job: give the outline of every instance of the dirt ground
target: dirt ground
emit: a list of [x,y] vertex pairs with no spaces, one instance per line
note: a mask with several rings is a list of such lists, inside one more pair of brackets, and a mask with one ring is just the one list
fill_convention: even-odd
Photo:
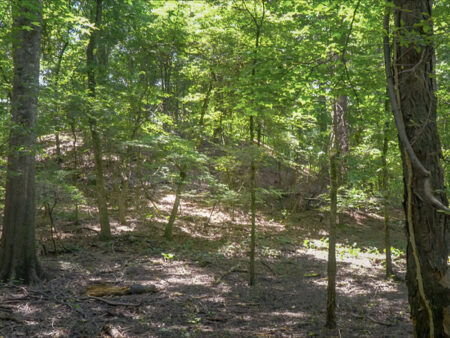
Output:
[[[249,234],[249,219],[241,212],[200,206],[193,202],[184,201],[176,225],[174,240],[168,243],[162,239],[164,225],[174,196],[168,195],[158,201],[159,214],[147,220],[129,219],[127,225],[112,224],[115,235],[113,241],[101,242],[96,239],[97,224],[86,219],[81,226],[58,224],[55,242],[59,251],[57,255],[48,252],[40,259],[49,276],[47,281],[35,286],[0,285],[0,336],[9,337],[293,337],[412,337],[412,325],[409,318],[406,288],[402,280],[404,275],[404,249],[395,253],[393,266],[398,277],[395,281],[384,279],[382,246],[383,222],[381,217],[374,214],[359,212],[342,214],[339,234],[337,290],[337,306],[338,330],[325,330],[326,282],[326,214],[317,210],[310,211],[276,220],[261,214],[258,218],[258,237],[257,284],[249,288],[246,256]],[[99,284],[122,286],[140,285],[156,287],[156,292],[118,296],[91,297],[86,295],[86,287]],[[399,248],[404,246],[400,212],[393,226],[393,246]],[[45,242],[48,249],[54,244],[46,238]]]

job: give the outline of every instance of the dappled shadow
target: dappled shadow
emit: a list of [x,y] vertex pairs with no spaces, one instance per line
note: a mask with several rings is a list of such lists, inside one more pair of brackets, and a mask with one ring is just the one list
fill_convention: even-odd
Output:
[[[337,308],[339,331],[329,331],[325,328],[327,250],[318,243],[325,236],[326,224],[325,216],[318,211],[313,211],[278,222],[265,215],[258,215],[258,232],[257,285],[248,287],[247,256],[249,231],[248,220],[244,213],[235,210],[234,219],[223,209],[202,208],[192,203],[184,203],[177,221],[172,242],[166,242],[162,236],[170,204],[170,200],[166,207],[160,206],[161,215],[145,221],[130,220],[126,226],[113,223],[114,239],[108,242],[97,241],[95,231],[59,226],[58,248],[66,247],[67,253],[42,258],[44,265],[54,278],[38,286],[28,287],[0,286],[2,304],[11,305],[0,309],[17,321],[0,318],[0,334],[6,336],[21,334],[27,336],[66,336],[75,337],[107,335],[112,329],[126,336],[156,336],[160,337],[209,336],[223,337],[234,336],[333,336],[352,337],[411,336],[412,330],[407,311],[406,292],[403,284],[383,280],[384,274],[380,254],[363,252],[369,242],[379,236],[380,220],[369,215],[360,225],[350,214],[342,218],[347,228],[339,228],[340,243],[356,243],[360,251],[338,251]],[[99,283],[124,286],[135,284],[157,287],[158,292],[103,298],[117,303],[113,305],[84,295],[86,286]],[[98,224],[85,222],[80,228],[98,230]],[[362,232],[372,232],[366,238]]]
[[[149,240],[140,237],[130,244],[125,235],[116,238],[114,247],[101,243],[96,247],[65,255],[47,260],[46,264],[56,277],[38,287],[14,290],[24,294],[26,304],[31,309],[38,307],[41,311],[27,313],[13,310],[23,321],[36,323],[26,328],[27,334],[40,335],[48,334],[73,337],[98,335],[110,325],[129,336],[146,336],[179,337],[188,334],[195,336],[219,336],[288,335],[338,336],[339,332],[324,331],[326,280],[326,262],[312,254],[299,253],[287,258],[266,258],[263,265],[260,260],[257,265],[258,274],[256,287],[247,287],[246,260],[241,257],[228,258],[212,253],[202,256],[198,253],[188,252],[181,246],[164,243],[161,238]],[[383,281],[380,276],[376,276],[380,285],[389,285],[390,291],[377,291],[371,280],[358,271],[351,271],[347,263],[341,262],[339,266],[338,283],[338,315],[341,336],[378,336],[389,328],[390,334],[407,335],[410,325],[404,313],[406,309],[404,289],[399,285]],[[140,284],[157,286],[159,292],[154,294],[132,295],[113,298],[113,300],[140,306],[112,306],[83,296],[85,286],[100,282],[122,285]],[[227,275],[223,274],[236,264],[240,264],[240,268]],[[5,326],[0,332],[6,336],[12,332]],[[173,253],[174,258],[168,259],[163,256],[167,252]],[[348,283],[353,289],[346,286],[344,291],[340,283]],[[9,292],[3,297],[11,298],[13,293]],[[222,276],[221,282],[216,285],[215,281]],[[9,328],[17,330],[17,326]]]

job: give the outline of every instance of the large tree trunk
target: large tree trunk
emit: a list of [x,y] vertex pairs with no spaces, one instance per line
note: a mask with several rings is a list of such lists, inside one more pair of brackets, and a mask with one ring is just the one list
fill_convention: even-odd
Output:
[[[12,1],[14,41],[13,45],[14,77],[11,103],[12,123],[9,140],[9,145],[4,222],[1,242],[0,261],[0,280],[14,281],[21,280],[26,283],[35,283],[41,278],[43,274],[35,252],[35,153],[40,57],[41,24],[42,9],[40,0],[31,0],[26,2]],[[21,28],[31,26],[31,30]]]
[[[404,204],[407,220],[408,247],[407,252],[407,284],[415,337],[450,337],[450,272],[448,268],[449,238],[449,223],[445,214],[437,209],[446,209],[447,202],[443,181],[443,171],[440,163],[441,151],[436,122],[436,105],[434,73],[433,65],[434,51],[432,40],[433,31],[431,18],[432,0],[395,0],[395,24],[397,32],[394,43],[393,77],[390,72],[389,41],[385,38],[385,58],[390,97],[401,141],[405,182],[405,200]],[[388,32],[389,18],[386,14],[384,26]]]
[[[89,120],[90,128],[93,146],[96,180],[97,202],[99,212],[100,228],[101,226],[100,237],[102,239],[107,239],[111,238],[111,234],[107,204],[107,197],[104,180],[104,175],[102,153],[102,146],[101,137],[99,133],[96,119],[92,117],[93,113],[92,111]],[[86,55],[89,94],[92,99],[96,98],[95,59],[94,52],[97,46],[98,31],[94,30],[91,34],[87,48]],[[97,29],[100,27],[102,14],[102,0],[96,0],[95,25]]]

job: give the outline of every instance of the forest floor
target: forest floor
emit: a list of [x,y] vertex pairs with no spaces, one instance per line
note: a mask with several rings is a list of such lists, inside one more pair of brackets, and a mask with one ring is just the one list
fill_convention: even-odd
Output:
[[[40,257],[50,279],[36,286],[0,285],[0,336],[11,337],[249,337],[412,337],[412,325],[409,318],[406,288],[403,281],[405,265],[403,252],[397,251],[393,263],[398,280],[385,280],[382,254],[383,220],[379,215],[364,212],[344,213],[338,228],[339,233],[337,291],[337,316],[339,330],[325,330],[327,249],[326,236],[327,221],[326,214],[318,210],[312,210],[276,220],[261,214],[257,217],[258,237],[257,282],[255,286],[248,287],[247,249],[249,234],[249,218],[241,211],[230,212],[219,208],[204,207],[193,201],[183,201],[172,242],[163,241],[162,234],[174,197],[168,194],[159,198],[157,204],[160,213],[145,221],[130,218],[127,225],[112,224],[115,239],[105,242],[96,240],[97,224],[86,219],[81,226],[57,224],[58,233],[54,240],[61,253]],[[118,286],[142,285],[156,287],[147,293],[97,297],[86,296],[86,288],[99,284]],[[392,235],[394,248],[404,246],[401,213],[397,213]],[[46,238],[47,247],[54,245]]]

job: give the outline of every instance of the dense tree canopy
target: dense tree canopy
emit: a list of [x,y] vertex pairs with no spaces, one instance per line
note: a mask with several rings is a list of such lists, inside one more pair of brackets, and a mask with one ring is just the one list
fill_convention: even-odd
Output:
[[[161,213],[155,205],[160,188],[174,194],[173,206],[164,226],[165,240],[176,240],[176,218],[184,198],[204,202],[215,211],[216,204],[248,212],[249,285],[257,284],[255,257],[258,253],[258,212],[277,212],[280,217],[310,208],[327,210],[331,200],[329,274],[333,275],[329,289],[327,326],[335,328],[336,236],[346,212],[357,210],[381,214],[385,220],[386,269],[386,278],[393,275],[391,256],[390,211],[400,209],[403,198],[406,211],[423,203],[420,174],[412,180],[404,143],[399,142],[390,104],[395,97],[388,95],[389,73],[399,96],[394,101],[403,106],[407,137],[418,157],[433,174],[433,192],[445,206],[450,182],[450,42],[448,36],[449,1],[417,1],[243,0],[165,1],[123,0],[106,1],[42,0],[42,23],[27,16],[27,6],[41,1],[0,1],[0,210],[3,217],[2,239],[10,233],[9,196],[19,188],[12,186],[19,164],[14,164],[17,128],[17,87],[19,63],[18,46],[32,33],[39,32],[40,48],[32,51],[40,61],[39,90],[25,93],[32,105],[39,98],[37,127],[31,126],[39,141],[25,140],[22,146],[32,148],[26,156],[37,157],[37,207],[45,206],[45,214],[51,218],[52,237],[55,232],[53,210],[64,209],[65,218],[79,225],[87,206],[95,206],[98,213],[101,240],[110,240],[116,223],[127,225],[130,218],[147,220]],[[445,316],[449,316],[448,282],[449,222],[445,213],[433,212],[427,218],[441,224],[429,233],[421,233],[421,242],[440,237],[438,248],[431,253],[419,243],[419,253],[442,261],[438,268],[425,264],[424,283],[436,290],[417,300],[417,253],[408,245],[408,273],[413,320],[427,321],[426,328],[419,325],[421,334],[434,332],[430,325],[445,325]],[[409,99],[409,90],[403,76],[409,72],[422,75],[431,85]],[[432,101],[420,116],[408,106],[413,98],[425,103],[428,96]],[[33,262],[35,273],[20,276],[33,283],[41,274],[39,262]],[[429,8],[421,20],[405,13],[418,7]],[[0,254],[0,278],[15,279],[16,273],[9,274]],[[407,231],[410,245],[413,230],[410,211]],[[415,224],[423,221],[419,208],[414,210]],[[34,238],[34,217],[29,216],[30,235]],[[434,270],[439,271],[441,284],[431,279]],[[424,116],[426,109],[433,128],[428,129]],[[421,133],[435,146],[427,149]],[[19,250],[35,250],[28,241]],[[430,315],[418,314],[421,306],[426,307]],[[6,255],[7,239],[3,239],[2,252]],[[409,59],[403,53],[417,54]],[[436,154],[431,161],[427,151]],[[428,69],[420,68],[427,61]]]

